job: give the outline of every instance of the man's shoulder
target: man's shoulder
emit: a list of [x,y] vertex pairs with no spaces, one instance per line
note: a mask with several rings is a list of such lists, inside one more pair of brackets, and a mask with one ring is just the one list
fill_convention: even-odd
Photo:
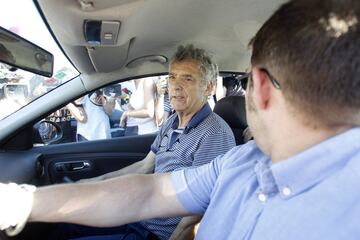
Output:
[[202,129],[209,132],[220,133],[226,133],[232,135],[233,135],[232,131],[230,127],[226,122],[226,121],[221,118],[220,116],[213,112],[211,112],[200,124]]
[[226,153],[218,160],[220,165],[222,165],[222,168],[231,168],[235,167],[242,166],[245,164],[250,165],[254,165],[259,161],[270,161],[270,160],[258,147],[255,142],[255,141],[252,140],[245,144],[234,147]]

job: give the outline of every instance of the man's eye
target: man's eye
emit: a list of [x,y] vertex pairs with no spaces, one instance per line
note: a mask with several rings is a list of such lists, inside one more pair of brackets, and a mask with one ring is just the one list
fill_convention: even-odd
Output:
[[183,80],[188,81],[192,81],[194,79],[191,77],[184,77]]

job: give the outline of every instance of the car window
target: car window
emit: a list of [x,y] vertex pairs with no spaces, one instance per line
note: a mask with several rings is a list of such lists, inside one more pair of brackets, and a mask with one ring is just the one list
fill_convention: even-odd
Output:
[[[148,134],[156,134],[159,128],[171,114],[172,110],[169,101],[167,91],[167,76],[153,76],[155,77],[140,78],[110,85],[94,91],[81,97],[52,113],[43,120],[49,123],[55,123],[56,127],[60,128],[62,132],[62,138],[50,143],[52,144],[87,141],[107,139],[129,136]],[[55,129],[47,124],[43,124],[39,131],[42,139],[47,139],[50,133]]]
[[[53,144],[98,140],[140,135],[147,134],[156,134],[161,126],[173,112],[167,91],[167,75],[160,75],[151,77],[134,79],[125,82],[117,83],[99,89],[80,97],[74,101],[69,103],[64,107],[57,110],[45,118],[46,124],[42,124],[39,130],[41,137],[44,141]],[[243,95],[244,93],[237,78],[240,74],[223,74],[219,78],[217,88],[213,95],[209,100],[209,104],[213,108],[216,100],[224,97],[236,95]],[[60,134],[54,134],[56,128],[61,130],[61,137],[54,141],[50,139]],[[222,92],[222,96],[216,95],[219,91]]]
[[63,83],[77,76],[79,73],[72,65],[64,55],[55,42],[38,13],[33,1],[14,0],[4,2],[1,7],[2,11],[0,15],[0,23],[2,27],[30,41],[54,54],[54,72],[52,77],[48,78],[25,71],[19,69],[15,69],[5,64],[0,63],[0,120],[6,117],[25,105]]

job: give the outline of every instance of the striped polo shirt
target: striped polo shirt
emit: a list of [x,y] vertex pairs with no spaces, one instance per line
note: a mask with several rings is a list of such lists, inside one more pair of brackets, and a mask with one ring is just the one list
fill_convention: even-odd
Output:
[[[208,104],[205,104],[200,111],[196,113],[184,129],[178,129],[179,119],[176,113],[171,116],[161,129],[151,147],[151,150],[156,154],[155,163],[155,173],[172,172],[172,171],[201,165],[209,163],[217,156],[226,152],[235,146],[235,140],[231,129],[223,119],[213,112]],[[162,240],[169,239],[172,233],[181,219],[179,216],[178,218],[152,219],[140,222],[144,227],[158,236]]]

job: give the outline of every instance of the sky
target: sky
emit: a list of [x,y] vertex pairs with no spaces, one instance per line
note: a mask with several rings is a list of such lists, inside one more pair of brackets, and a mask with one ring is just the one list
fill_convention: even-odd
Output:
[[[0,26],[6,29],[14,32],[24,38],[34,43],[44,49],[50,52],[54,55],[54,76],[58,70],[64,67],[67,67],[71,69],[75,72],[77,72],[62,53],[49,32],[39,14],[32,0],[0,0]],[[0,98],[0,120],[12,113],[27,103],[24,98],[13,100],[15,99]],[[27,82],[34,74],[19,69],[15,72],[24,78],[19,81]],[[73,75],[69,75],[69,77],[73,77]],[[70,79],[62,79],[66,81]],[[46,93],[44,92],[40,94]]]
[[5,28],[9,30],[14,30],[17,34],[41,47],[50,52],[54,55],[55,62],[54,69],[54,73],[59,69],[65,66],[73,69],[72,65],[68,61],[56,44],[51,35],[47,29],[36,8],[32,0],[0,0],[1,5],[0,14],[0,25]]

